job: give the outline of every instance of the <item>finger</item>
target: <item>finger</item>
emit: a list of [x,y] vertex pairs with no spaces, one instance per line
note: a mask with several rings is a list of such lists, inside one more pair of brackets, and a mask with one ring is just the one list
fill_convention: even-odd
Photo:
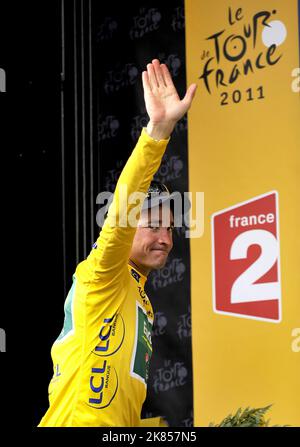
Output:
[[148,76],[152,91],[156,86],[156,88],[158,87],[158,83],[156,77],[153,65],[152,64],[148,64],[147,66]]
[[158,59],[154,59],[152,62],[154,69],[157,81],[158,81],[158,86],[167,86],[164,79],[161,67],[161,65]]
[[191,84],[188,89],[186,93],[184,99],[183,97],[182,103],[185,104],[186,108],[187,111],[190,107],[196,92],[197,88],[197,84]]
[[144,91],[152,91],[151,86],[149,80],[148,72],[147,71],[143,71],[142,73],[142,77],[143,87]]
[[163,72],[164,81],[166,86],[174,86],[174,84],[170,73],[168,68],[166,64],[161,64],[162,74]]

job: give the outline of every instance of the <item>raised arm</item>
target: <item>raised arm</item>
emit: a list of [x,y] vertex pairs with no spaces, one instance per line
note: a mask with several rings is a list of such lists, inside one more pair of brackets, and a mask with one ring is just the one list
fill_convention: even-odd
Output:
[[[87,259],[77,266],[76,274],[83,282],[98,281],[109,283],[113,281],[122,281],[121,277],[128,267],[124,268],[127,264],[136,227],[115,225],[119,220],[120,209],[127,217],[132,209],[136,210],[137,204],[122,203],[120,207],[121,196],[120,191],[124,184],[127,188],[127,196],[136,191],[146,193],[153,177],[159,167],[170,137],[176,123],[186,113],[190,106],[196,90],[196,85],[192,83],[185,96],[181,101],[178,95],[167,66],[155,59],[147,67],[147,71],[143,72],[142,76],[146,109],[150,119],[147,128],[147,132],[144,128],[142,133],[118,180],[113,201],[109,209],[108,214],[97,241],[96,247],[91,252]],[[139,213],[142,206],[140,202]]]

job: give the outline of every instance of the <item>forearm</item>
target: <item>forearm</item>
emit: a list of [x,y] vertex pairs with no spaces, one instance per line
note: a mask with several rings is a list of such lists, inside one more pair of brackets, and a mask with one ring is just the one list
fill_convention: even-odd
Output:
[[[128,199],[132,193],[139,192],[146,193],[153,177],[159,167],[168,143],[169,137],[162,137],[167,134],[167,128],[163,126],[159,128],[155,126],[151,135],[148,133],[148,129],[142,131],[142,134],[136,146],[128,160],[119,178],[114,196],[114,200],[108,215],[108,223],[112,217],[114,221],[122,209],[122,215],[129,214],[132,208],[136,208],[136,204],[127,202],[120,205],[121,196],[120,193],[120,189],[126,185]],[[124,205],[127,209],[124,210]]]

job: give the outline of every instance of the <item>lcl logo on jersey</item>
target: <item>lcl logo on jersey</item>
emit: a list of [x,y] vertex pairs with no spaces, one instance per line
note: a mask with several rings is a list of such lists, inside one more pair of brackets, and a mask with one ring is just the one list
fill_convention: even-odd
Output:
[[118,388],[118,377],[115,368],[108,364],[108,360],[102,360],[102,359],[98,366],[91,369],[90,382],[90,396],[87,405],[94,408],[98,409],[102,409],[108,407],[114,398],[117,392]]
[[108,318],[104,319],[101,325],[99,332],[98,344],[92,352],[96,355],[100,357],[106,357],[110,356],[114,354],[119,350],[123,343],[125,335],[125,326],[124,321],[120,313],[116,313],[112,318]]
[[278,208],[278,194],[275,190],[218,212],[212,214],[212,238],[213,304],[214,312],[224,314],[272,322],[281,322],[281,292],[280,269],[279,221]]

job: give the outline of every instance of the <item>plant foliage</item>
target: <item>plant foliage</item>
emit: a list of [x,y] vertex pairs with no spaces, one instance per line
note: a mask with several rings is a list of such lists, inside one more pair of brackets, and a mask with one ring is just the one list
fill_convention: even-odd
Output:
[[[245,409],[239,408],[234,415],[231,414],[228,416],[219,424],[210,423],[209,426],[212,427],[269,427],[269,420],[265,420],[265,413],[270,409],[272,405],[267,406],[262,408],[252,408],[248,407]],[[276,425],[272,427],[279,427]]]

